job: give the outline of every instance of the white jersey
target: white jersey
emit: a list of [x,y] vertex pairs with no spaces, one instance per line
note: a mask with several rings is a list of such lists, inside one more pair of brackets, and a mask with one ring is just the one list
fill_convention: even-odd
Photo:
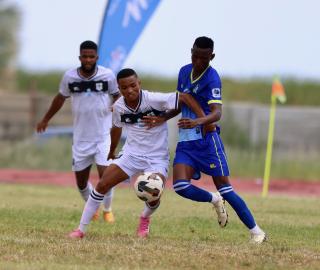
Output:
[[112,101],[112,95],[117,95],[119,92],[115,76],[111,70],[101,66],[97,66],[95,73],[89,78],[85,78],[79,73],[79,68],[68,70],[64,75],[60,84],[59,92],[64,96],[67,97],[71,96],[73,119],[73,138],[74,142],[81,141],[97,142],[102,141],[110,134],[110,129],[112,125],[112,115],[111,111]]
[[168,128],[166,122],[159,126],[154,127],[150,129],[146,129],[146,127],[140,120],[146,115],[158,115],[168,110],[178,108],[178,93],[157,93],[149,92],[141,89],[139,103],[137,108],[133,109],[127,106],[122,96],[113,104],[113,124],[118,127],[125,127],[127,134],[126,142],[123,148],[124,152],[134,155],[150,157],[169,158],[168,139]]

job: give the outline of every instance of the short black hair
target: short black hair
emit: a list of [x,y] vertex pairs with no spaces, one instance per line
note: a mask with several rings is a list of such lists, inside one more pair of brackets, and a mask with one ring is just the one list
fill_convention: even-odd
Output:
[[135,72],[136,71],[130,68],[125,68],[121,70],[120,70],[117,75],[117,80],[121,80],[120,79],[128,77],[133,75],[137,77],[138,77],[137,73]]
[[85,41],[80,44],[80,51],[86,49],[92,49],[96,51],[97,51],[98,47],[96,43],[92,41],[88,40]]
[[212,39],[208,37],[204,36],[200,36],[202,37],[199,37],[195,39],[194,46],[199,47],[197,48],[205,49],[210,48],[213,52],[214,47],[214,43]]

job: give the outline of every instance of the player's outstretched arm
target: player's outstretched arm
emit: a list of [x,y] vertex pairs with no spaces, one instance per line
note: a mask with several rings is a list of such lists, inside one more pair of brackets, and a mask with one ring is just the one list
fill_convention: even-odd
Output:
[[148,129],[162,124],[172,118],[178,115],[181,111],[182,110],[170,109],[172,110],[168,110],[162,114],[158,116],[150,115],[144,116],[142,120]]
[[108,155],[108,159],[115,159],[115,151],[119,143],[121,136],[122,132],[122,128],[114,126],[113,126],[110,131],[111,141],[110,150]]
[[197,119],[183,118],[179,119],[178,124],[179,128],[183,128],[185,129],[192,128],[198,125],[203,125],[204,127],[204,134],[209,131],[215,130],[215,126],[214,122],[216,122],[215,118],[213,118],[211,114],[209,116],[204,113],[201,107],[197,101],[192,97],[192,95],[185,93],[180,93],[179,95],[179,99],[189,107],[190,109],[194,111],[198,118]]
[[58,93],[54,98],[48,110],[45,115],[39,123],[37,124],[36,129],[38,133],[41,133],[45,131],[51,118],[60,110],[63,105],[65,101],[66,97]]

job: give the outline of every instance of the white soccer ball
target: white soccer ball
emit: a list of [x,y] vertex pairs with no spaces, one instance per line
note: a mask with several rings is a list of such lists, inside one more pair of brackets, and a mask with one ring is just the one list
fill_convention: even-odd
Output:
[[153,173],[149,173],[145,172],[137,177],[137,178],[134,185],[134,189],[137,196],[142,200],[146,202],[151,202],[155,201],[159,199],[163,191],[164,187],[163,182],[159,175]]

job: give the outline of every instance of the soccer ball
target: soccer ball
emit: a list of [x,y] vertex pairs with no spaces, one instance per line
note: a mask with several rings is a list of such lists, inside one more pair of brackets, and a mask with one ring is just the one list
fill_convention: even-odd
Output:
[[159,175],[153,173],[149,173],[145,172],[137,177],[137,178],[134,185],[134,189],[137,196],[142,200],[146,202],[151,202],[155,201],[159,199],[163,191],[164,187],[163,182]]

